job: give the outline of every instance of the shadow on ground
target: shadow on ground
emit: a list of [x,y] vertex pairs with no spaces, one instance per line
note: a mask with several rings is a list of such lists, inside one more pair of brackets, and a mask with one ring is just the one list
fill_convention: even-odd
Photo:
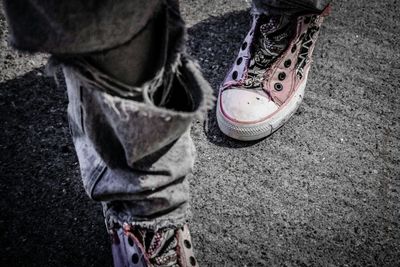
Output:
[[[54,80],[44,76],[44,68],[38,68],[15,79],[0,84],[0,120],[2,124],[0,163],[1,161],[1,218],[0,222],[2,255],[0,265],[5,266],[111,266],[111,258],[108,236],[105,232],[100,206],[88,199],[81,185],[77,161],[69,132],[66,111],[68,102],[64,82],[57,87]],[[224,43],[223,50],[234,51],[241,38],[244,27],[238,27],[240,23],[249,24],[248,15],[245,11],[218,18],[213,18],[188,30],[191,36],[198,36],[195,41],[192,37],[189,43],[190,49],[206,56],[201,58],[215,65],[222,63],[212,54],[200,50],[219,40],[231,40]],[[207,130],[208,134],[220,134],[212,115],[216,113],[212,110],[209,115],[211,125]],[[210,39],[210,24],[218,36],[218,40]],[[234,148],[242,145],[232,140],[223,143]],[[236,35],[224,34],[228,28]],[[219,79],[222,72],[215,79]],[[232,52],[227,56],[232,57]],[[207,39],[202,38],[207,35]]]
[[108,238],[103,227],[100,208],[97,204],[89,201],[82,188],[75,156],[69,135],[66,112],[67,101],[64,84],[58,89],[52,79],[43,77],[43,69],[36,69],[14,80],[0,84],[1,99],[0,108],[2,130],[0,159],[1,163],[1,227],[1,266],[111,266]]

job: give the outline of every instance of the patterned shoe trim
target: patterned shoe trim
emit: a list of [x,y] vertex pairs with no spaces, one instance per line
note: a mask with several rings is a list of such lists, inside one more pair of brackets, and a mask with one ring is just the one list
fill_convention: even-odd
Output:
[[124,224],[123,228],[113,231],[113,255],[115,267],[140,267],[144,266],[149,267],[191,267],[198,266],[194,255],[189,231],[187,225],[176,229],[169,228],[159,230],[155,232],[150,230],[134,227],[128,224]]

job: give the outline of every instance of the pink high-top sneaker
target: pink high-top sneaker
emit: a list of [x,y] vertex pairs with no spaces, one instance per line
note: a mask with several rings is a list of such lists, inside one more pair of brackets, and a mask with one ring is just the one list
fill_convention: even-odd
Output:
[[245,38],[238,55],[231,69],[220,87],[217,108],[217,119],[219,127],[223,133],[235,139],[247,141],[260,139],[271,134],[286,122],[295,112],[303,98],[311,62],[311,57],[323,17],[328,14],[329,6],[319,15],[313,14],[295,17],[275,16],[253,15],[252,27]]

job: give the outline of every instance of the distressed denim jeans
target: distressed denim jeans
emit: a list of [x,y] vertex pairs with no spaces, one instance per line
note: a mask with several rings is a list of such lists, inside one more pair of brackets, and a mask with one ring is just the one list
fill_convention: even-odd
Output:
[[[126,223],[155,229],[183,225],[188,218],[189,185],[188,180],[194,163],[195,151],[189,132],[191,123],[194,119],[201,119],[213,103],[212,91],[195,64],[185,52],[185,28],[180,15],[177,1],[167,0],[140,1],[136,0],[88,0],[52,1],[32,0],[5,0],[6,13],[12,36],[11,42],[15,48],[26,51],[51,53],[61,61],[66,81],[69,99],[68,114],[73,139],[79,161],[83,185],[89,197],[102,203],[107,226],[112,229]],[[109,51],[124,51],[122,47],[137,37],[155,17],[162,20],[157,30],[162,42],[151,77],[133,85],[111,75],[92,59]],[[318,0],[253,0],[253,13],[292,15],[303,12],[320,12],[330,1]],[[124,66],[120,59],[107,61],[108,67],[119,64]],[[148,45],[135,43],[137,50]],[[134,58],[126,58],[127,69],[130,62]]]
[[[191,173],[195,156],[195,149],[190,137],[189,126],[194,119],[201,119],[203,114],[211,107],[213,100],[211,90],[194,63],[182,55],[177,64],[172,83],[174,108],[159,107],[146,100],[139,101],[104,91],[96,84],[87,83],[76,68],[69,66],[63,68],[67,83],[69,101],[68,114],[75,147],[78,155],[83,182],[86,192],[92,199],[102,202],[107,225],[111,228],[121,225],[126,222],[148,228],[156,228],[184,225],[188,216],[189,190],[187,176]],[[188,105],[175,104],[177,99]]]

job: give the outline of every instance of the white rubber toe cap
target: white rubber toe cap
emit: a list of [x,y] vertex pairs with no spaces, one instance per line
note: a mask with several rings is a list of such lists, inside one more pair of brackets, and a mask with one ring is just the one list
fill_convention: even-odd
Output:
[[224,116],[231,120],[244,123],[256,122],[264,119],[275,112],[279,107],[272,101],[269,98],[263,91],[250,90],[248,89],[233,88],[223,91],[220,97],[220,102],[222,111]]

